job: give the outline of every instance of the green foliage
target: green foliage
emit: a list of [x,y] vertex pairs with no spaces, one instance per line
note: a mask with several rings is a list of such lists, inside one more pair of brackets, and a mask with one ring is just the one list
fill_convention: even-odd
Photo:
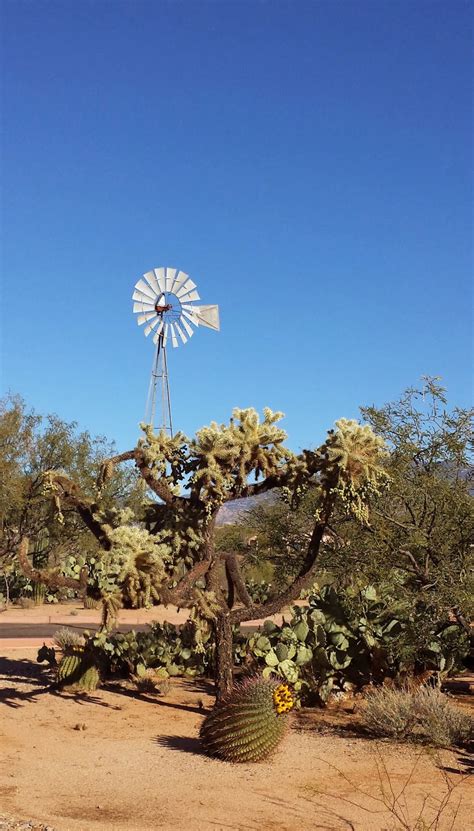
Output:
[[262,760],[272,753],[281,741],[287,729],[287,713],[293,705],[293,699],[288,687],[275,679],[254,677],[235,685],[230,694],[219,702],[203,722],[200,732],[200,738],[206,753],[231,762],[253,762]]
[[136,675],[147,669],[155,669],[157,678],[180,676],[192,677],[206,674],[212,659],[212,651],[210,647],[210,629],[199,628],[193,621],[189,621],[180,628],[168,623],[152,623],[146,632],[138,632],[118,633],[110,636],[103,632],[96,635],[90,641],[102,656],[109,672],[128,675]]
[[294,455],[282,446],[286,438],[286,432],[275,425],[283,417],[282,413],[275,413],[265,407],[263,421],[260,421],[258,414],[253,408],[243,409],[236,408],[228,425],[223,424],[219,425],[215,422],[197,432],[196,439],[190,444],[190,450],[194,459],[191,488],[199,490],[200,499],[214,509],[227,501],[230,493],[235,499],[246,490],[249,478],[252,474],[256,480],[261,477],[267,477],[277,472],[282,463],[287,461]]
[[250,578],[246,582],[247,590],[253,602],[258,604],[266,602],[272,596],[272,584],[265,580],[257,581]]
[[390,596],[380,597],[372,586],[337,591],[330,585],[311,592],[307,598],[308,606],[293,606],[291,621],[280,626],[266,620],[261,632],[237,641],[235,649],[237,662],[247,662],[250,654],[262,668],[264,677],[276,674],[284,678],[296,688],[309,703],[315,698],[321,703],[326,702],[331,692],[359,688],[369,683],[381,683],[385,677],[405,677],[430,669],[443,677],[459,668],[468,650],[468,637],[458,626],[447,621],[439,621],[427,618],[427,609],[421,606],[411,610],[404,608],[393,608]]
[[448,747],[467,744],[474,736],[474,720],[449,701],[448,697],[435,688],[423,687],[417,690],[403,689],[394,689],[383,687],[372,692],[367,696],[362,712],[362,721],[369,732],[376,736],[397,739],[409,739],[427,742],[437,747]]
[[44,583],[34,582],[33,585],[32,598],[35,605],[43,605],[46,597],[46,587]]
[[[408,389],[399,400],[378,408],[373,406],[362,408],[363,418],[390,450],[384,461],[385,474],[390,478],[390,487],[373,494],[363,488],[360,493],[370,507],[370,520],[355,506],[361,522],[347,514],[344,499],[351,499],[350,485],[344,484],[346,492],[337,504],[322,546],[319,560],[321,572],[327,572],[331,581],[346,587],[353,574],[380,589],[389,583],[395,602],[421,602],[434,609],[429,618],[445,618],[457,608],[468,621],[474,613],[474,524],[472,446],[471,425],[472,411],[448,406],[444,391],[434,379],[427,378],[421,389]],[[270,505],[262,504],[250,512],[246,522],[248,530],[257,536],[256,553],[261,560],[270,559],[281,582],[286,585],[302,567],[321,499],[316,488],[303,492],[296,511],[287,499],[282,498]],[[353,460],[348,467],[355,482],[358,472],[364,471],[363,436],[354,443]],[[348,447],[351,431],[345,423],[336,449],[330,446],[328,453],[344,463],[344,447]]]
[[69,650],[63,657],[58,667],[57,674],[57,681],[59,685],[71,685],[77,683],[81,676],[82,672],[84,653],[82,648]]
[[[70,510],[62,513],[62,522],[57,521],[59,516],[52,493],[45,485],[45,471],[71,475],[83,492],[91,498],[96,496],[95,480],[97,468],[102,458],[113,453],[113,445],[102,437],[92,437],[87,431],[79,432],[76,423],[66,423],[54,415],[41,416],[27,409],[24,401],[18,396],[8,396],[0,401],[0,568],[8,585],[9,594],[13,600],[24,592],[33,592],[33,587],[17,567],[16,552],[20,538],[28,536],[31,544],[30,555],[34,568],[48,568],[61,572],[67,555],[80,556],[99,549],[97,542],[89,533],[78,513]],[[113,481],[102,493],[101,502],[103,506],[135,504],[136,473],[128,468],[116,473]],[[51,601],[56,594],[56,590],[47,594],[46,599]],[[43,596],[41,588],[37,597]]]
[[79,679],[76,684],[78,688],[88,692],[91,692],[96,690],[100,683],[100,675],[98,667],[93,664],[85,667]]

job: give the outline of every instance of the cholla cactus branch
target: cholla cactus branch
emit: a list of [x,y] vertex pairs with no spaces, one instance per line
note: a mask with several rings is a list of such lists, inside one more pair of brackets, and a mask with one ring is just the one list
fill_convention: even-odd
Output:
[[87,569],[82,569],[80,573],[79,579],[70,578],[62,575],[51,569],[36,569],[32,567],[28,558],[29,540],[27,537],[23,537],[18,547],[17,554],[20,565],[24,574],[30,579],[36,582],[43,583],[50,588],[71,588],[83,593],[86,589],[87,581]]
[[[230,553],[221,553],[221,558],[225,561],[227,575],[241,602],[244,606],[248,607],[253,605],[252,599],[245,585],[236,556]],[[229,604],[231,608],[233,604]]]
[[93,500],[88,500],[81,492],[78,486],[71,480],[67,477],[54,471],[48,471],[45,475],[45,481],[48,489],[54,488],[55,495],[62,505],[74,508],[80,516],[84,523],[94,535],[102,547],[107,550],[111,547],[111,543],[104,528],[96,517],[98,506]]

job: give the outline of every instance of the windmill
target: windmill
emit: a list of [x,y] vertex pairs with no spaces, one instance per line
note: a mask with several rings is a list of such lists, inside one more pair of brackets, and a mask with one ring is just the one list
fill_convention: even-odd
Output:
[[[174,268],[160,267],[147,272],[143,276],[135,285],[133,295],[133,312],[137,314],[137,325],[145,325],[144,332],[145,336],[153,335],[153,341],[156,346],[151,375],[146,409],[145,422],[153,426],[173,434],[166,348],[169,341],[175,348],[184,343],[195,333],[193,327],[201,325],[219,332],[219,310],[217,305],[193,305],[200,299],[196,285],[187,274]],[[156,416],[157,398],[160,397],[161,417]],[[159,423],[155,425],[155,418],[159,419]]]

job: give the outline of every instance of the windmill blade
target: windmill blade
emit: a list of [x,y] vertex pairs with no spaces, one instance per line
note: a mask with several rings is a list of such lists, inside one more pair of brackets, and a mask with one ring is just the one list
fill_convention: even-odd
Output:
[[172,344],[173,348],[177,348],[179,344],[178,343],[177,337],[175,331],[174,324],[170,324],[170,332]]
[[153,342],[156,344],[158,341],[164,326],[164,322],[161,320],[156,332],[153,338]]
[[177,290],[176,295],[180,298],[187,294],[191,290],[196,288],[196,284],[190,279],[189,279]]
[[157,315],[155,319],[148,325],[145,327],[144,332],[145,336],[148,337],[149,335],[161,320],[161,317]]
[[146,296],[154,300],[156,295],[153,289],[141,278],[135,285],[135,289],[141,292]]
[[183,327],[187,333],[190,338],[194,333],[194,331],[187,321],[185,319],[183,315],[181,315],[180,318],[180,323]]
[[208,328],[218,331],[220,330],[219,313],[219,307],[216,305],[206,305],[204,306],[197,306],[193,307],[193,311],[200,324]]
[[166,347],[166,345],[168,338],[169,324],[165,323],[163,328],[163,332],[162,343],[163,347]]
[[166,299],[165,294],[161,294],[158,299],[156,305],[162,306],[166,305]]
[[174,324],[176,331],[177,331],[182,342],[184,345],[187,341],[187,337],[186,337],[177,322]]
[[149,312],[155,311],[154,304],[148,303],[138,302],[133,303],[133,312],[139,312],[143,314]]
[[197,318],[189,312],[183,310],[182,315],[182,319],[184,323],[184,316],[196,326],[198,326],[199,322]]
[[156,278],[154,271],[149,271],[144,274],[143,277],[149,284],[155,295],[159,295],[161,291],[160,287]]
[[165,268],[161,267],[159,268],[155,268],[154,270],[157,281],[161,292],[165,292]]
[[140,325],[150,320],[157,315],[155,311],[152,312],[148,312],[137,317],[137,324]]
[[166,293],[171,291],[171,287],[175,279],[176,271],[176,269],[172,268],[166,268],[166,274],[165,289]]
[[184,295],[179,296],[179,299],[181,303],[186,303],[200,299],[200,297],[197,291],[194,290],[187,293]]
[[[150,304],[151,303],[151,299],[149,295],[145,295],[140,291],[134,291],[133,296],[132,294],[132,299],[137,301],[146,303]],[[152,299],[155,300],[156,296],[155,294]]]
[[178,289],[189,279],[189,275],[182,271],[178,271],[170,291],[171,293],[176,294]]

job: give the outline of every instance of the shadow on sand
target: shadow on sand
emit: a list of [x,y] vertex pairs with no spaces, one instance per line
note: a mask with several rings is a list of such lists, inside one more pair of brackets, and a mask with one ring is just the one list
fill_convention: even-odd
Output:
[[153,739],[155,743],[163,747],[179,751],[185,753],[203,756],[205,755],[203,751],[201,743],[199,739],[180,736],[168,735],[158,736]]

